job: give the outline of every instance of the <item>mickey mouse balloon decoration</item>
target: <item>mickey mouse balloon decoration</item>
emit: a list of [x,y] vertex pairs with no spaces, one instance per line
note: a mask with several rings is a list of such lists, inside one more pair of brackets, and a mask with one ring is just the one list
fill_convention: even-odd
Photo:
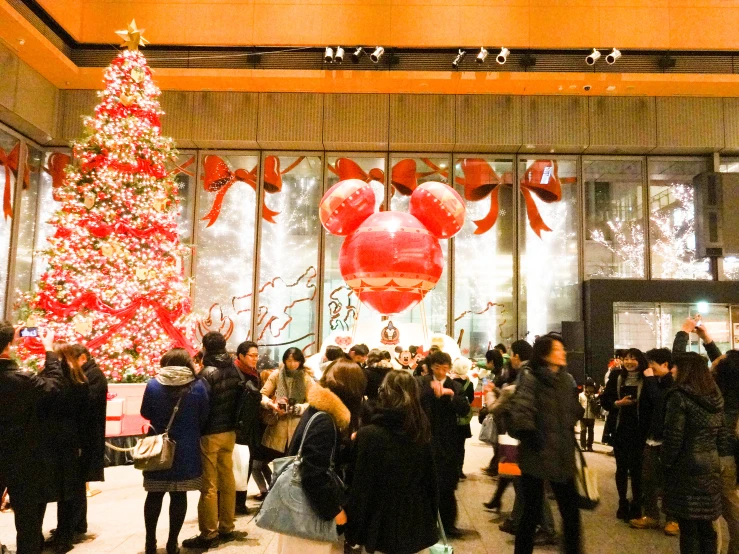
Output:
[[439,240],[452,237],[462,229],[465,216],[464,202],[458,193],[446,184],[438,182],[426,182],[417,187],[411,196],[409,213],[389,211],[379,212],[375,210],[375,196],[370,183],[357,179],[348,179],[339,182],[329,189],[320,203],[320,219],[325,229],[332,234],[346,237],[340,251],[339,264],[341,275],[362,302],[384,315],[398,314],[416,305],[439,282],[443,269],[443,255]]

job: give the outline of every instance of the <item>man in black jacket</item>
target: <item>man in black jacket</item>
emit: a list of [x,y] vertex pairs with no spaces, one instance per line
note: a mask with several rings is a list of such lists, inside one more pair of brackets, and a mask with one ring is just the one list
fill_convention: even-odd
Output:
[[44,371],[40,374],[20,371],[15,361],[11,359],[11,346],[16,337],[16,331],[10,323],[3,321],[0,325],[0,481],[7,484],[13,505],[17,535],[17,554],[41,554],[43,547],[42,526],[46,503],[43,487],[45,473],[38,414],[41,405],[54,401],[60,390],[62,377],[59,359],[52,351],[54,335],[50,330],[42,335],[42,342],[47,352]]
[[236,438],[236,407],[241,394],[241,379],[231,357],[226,350],[226,338],[218,332],[209,332],[203,338],[203,369],[200,376],[209,388],[210,406],[209,417],[201,438],[201,449],[203,469],[201,494],[198,506],[198,515],[200,535],[183,541],[183,547],[206,549],[217,545],[222,540],[232,540],[235,523],[235,481],[233,471],[233,454]]
[[[670,372],[672,365],[672,355],[669,349],[665,348],[649,350],[646,355],[650,367],[644,371],[644,388],[652,406],[652,416],[643,456],[642,484],[643,488],[643,500],[644,516],[630,521],[631,527],[638,529],[660,528],[660,515],[658,500],[663,491],[662,472],[660,457],[661,447],[663,439],[665,407],[665,397],[668,391],[672,387],[674,380]],[[679,528],[677,523],[668,519],[664,528],[665,533],[673,536],[679,534]]]
[[432,374],[419,378],[422,405],[428,416],[431,425],[434,456],[437,472],[439,496],[439,510],[441,521],[447,535],[454,538],[462,536],[463,532],[456,527],[457,507],[455,492],[459,478],[456,443],[457,429],[457,416],[465,416],[469,411],[470,405],[459,384],[447,377],[451,364],[451,357],[444,352],[438,351],[430,354],[427,359]]

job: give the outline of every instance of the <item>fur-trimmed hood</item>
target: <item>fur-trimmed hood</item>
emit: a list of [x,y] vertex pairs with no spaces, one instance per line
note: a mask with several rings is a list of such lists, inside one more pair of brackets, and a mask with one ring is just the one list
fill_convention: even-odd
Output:
[[344,404],[337,395],[328,389],[315,383],[308,393],[307,399],[310,406],[318,410],[328,413],[333,419],[339,430],[343,430],[349,426],[351,419],[351,415],[350,411]]

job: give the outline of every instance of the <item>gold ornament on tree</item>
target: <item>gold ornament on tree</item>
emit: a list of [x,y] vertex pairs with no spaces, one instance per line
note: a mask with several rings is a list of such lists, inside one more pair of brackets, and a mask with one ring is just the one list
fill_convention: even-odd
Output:
[[137,99],[133,96],[130,96],[124,93],[120,95],[119,100],[121,104],[127,107],[134,103]]
[[145,72],[142,68],[137,66],[138,67],[134,67],[131,71],[131,77],[135,83],[141,83],[143,80],[145,76]]
[[88,193],[86,194],[85,195],[83,205],[89,210],[90,210],[94,207],[95,203],[95,195],[92,193]]
[[128,25],[127,29],[116,31],[116,33],[124,42],[120,46],[125,46],[130,50],[138,50],[139,46],[143,47],[150,42],[142,36],[145,30],[146,29],[138,29],[136,25],[135,19]]
[[92,318],[78,314],[73,318],[74,331],[81,335],[86,336],[90,334],[92,330]]
[[114,247],[110,244],[107,243],[101,246],[101,253],[106,257],[111,257],[114,253]]
[[144,267],[140,267],[136,269],[135,274],[136,278],[140,280],[144,280],[148,278],[149,274],[148,268]]
[[164,211],[166,204],[166,200],[164,199],[159,198],[155,198],[152,203],[153,206],[156,211],[160,212]]

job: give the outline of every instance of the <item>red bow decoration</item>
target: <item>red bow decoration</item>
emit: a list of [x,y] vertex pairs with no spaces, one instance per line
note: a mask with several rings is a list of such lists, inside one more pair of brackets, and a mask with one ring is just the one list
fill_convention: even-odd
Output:
[[[209,192],[217,192],[216,197],[210,210],[202,219],[208,221],[208,227],[215,223],[219,217],[225,195],[231,186],[237,182],[246,182],[256,193],[257,189],[257,177],[258,165],[249,171],[238,169],[232,172],[226,163],[219,156],[209,155],[204,158],[204,173],[203,177],[205,190]],[[266,156],[264,164],[264,188],[266,193],[273,194],[281,192],[282,188],[282,176],[298,166],[305,157],[300,157],[282,172],[280,168],[280,159],[276,156]],[[268,208],[263,199],[262,218],[271,223],[275,223],[274,217],[280,214]]]
[[177,233],[170,231],[165,227],[156,223],[152,224],[149,228],[141,230],[130,226],[122,222],[118,222],[110,225],[102,222],[97,223],[88,223],[87,227],[90,234],[99,238],[104,238],[109,236],[114,233],[130,235],[142,240],[155,233],[159,232],[167,239],[171,241],[177,240]]
[[71,164],[71,156],[60,152],[54,152],[48,157],[47,166],[43,169],[51,176],[52,182],[52,195],[54,200],[58,202],[62,200],[59,191],[64,183],[65,173],[64,171],[67,165]]
[[339,181],[351,179],[358,179],[366,182],[375,181],[383,183],[385,175],[383,170],[378,168],[373,168],[367,173],[353,160],[346,158],[339,158],[336,162],[335,166],[328,165],[328,169],[339,177]]
[[194,155],[180,165],[176,163],[174,168],[170,171],[170,175],[175,176],[181,173],[189,176],[194,177],[194,172],[187,169],[190,166],[194,164],[196,158]]
[[[12,188],[11,181],[11,173],[17,177],[18,171],[20,164],[20,142],[9,153],[7,153],[0,147],[0,165],[4,166],[5,170],[5,178],[3,198],[3,212],[6,219],[13,216],[11,200],[11,192]],[[28,164],[24,161],[24,170],[23,189],[28,188],[30,181],[28,168]]]
[[[463,186],[465,199],[469,201],[478,201],[491,196],[491,206],[487,215],[482,220],[473,221],[477,227],[475,234],[482,234],[490,230],[496,222],[499,214],[499,206],[498,193],[500,186],[512,186],[512,178],[510,173],[506,173],[502,177],[498,176],[494,170],[485,159],[467,158],[461,161],[461,167],[465,178],[456,179],[457,183]],[[540,238],[542,231],[552,231],[544,222],[534,199],[533,194],[545,203],[552,203],[560,201],[562,196],[561,183],[575,182],[572,178],[560,179],[558,175],[558,166],[556,160],[536,160],[526,171],[520,182],[521,193],[525,200],[528,220],[532,229]]]

